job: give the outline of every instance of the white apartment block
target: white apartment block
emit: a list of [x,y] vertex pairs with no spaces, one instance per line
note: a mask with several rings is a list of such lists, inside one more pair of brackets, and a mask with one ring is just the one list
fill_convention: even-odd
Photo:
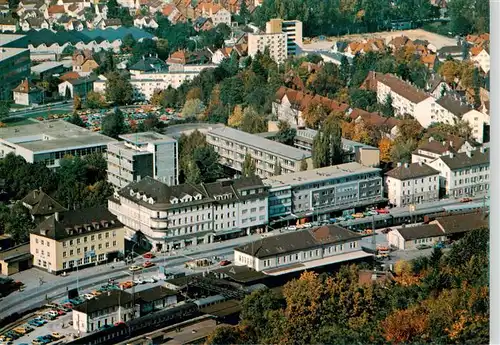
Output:
[[175,186],[169,186],[151,178],[147,177],[140,181],[132,183],[115,194],[114,198],[110,199],[108,203],[109,210],[118,217],[126,227],[127,231],[126,238],[132,238],[137,231],[141,231],[153,246],[155,251],[166,251],[206,243],[211,243],[216,240],[250,233],[254,230],[263,230],[267,224],[268,216],[268,193],[267,188],[258,177],[242,178],[230,181],[223,181],[205,184],[193,185],[188,183]]
[[356,233],[334,225],[329,225],[314,229],[299,231],[281,235],[264,238],[258,241],[241,246],[234,249],[234,263],[238,266],[245,266],[268,275],[279,275],[321,266],[359,259],[366,258],[372,255],[362,251],[362,234]]
[[449,196],[459,197],[481,195],[487,194],[489,190],[490,176],[490,156],[489,151],[482,147],[478,150],[455,154],[451,153],[440,157],[429,163],[430,166],[440,172],[440,187],[445,194]]
[[121,135],[120,137],[123,141],[108,144],[107,153],[107,162],[108,182],[112,184],[117,190],[121,189],[130,183],[138,181],[147,176],[152,177],[168,185],[177,185],[179,172],[178,167],[178,147],[177,140],[167,136],[153,132],[144,132],[140,133]]
[[287,55],[290,56],[296,55],[300,52],[298,48],[302,46],[303,40],[302,31],[303,27],[302,22],[297,20],[292,20],[272,19],[266,23],[266,33],[268,34],[285,33],[287,37]]
[[483,143],[488,138],[485,138],[485,127],[490,126],[490,115],[478,110],[473,109],[468,112],[462,116],[462,120],[468,122],[472,130],[472,135],[473,139],[479,143]]
[[117,142],[113,139],[96,132],[92,132],[63,120],[49,120],[19,127],[10,127],[0,128],[0,159],[11,153],[21,156],[28,162],[33,163],[39,162],[53,169],[60,167],[60,161],[67,155],[84,157],[86,154],[105,153],[108,143]]
[[262,33],[258,34],[250,33],[248,35],[248,55],[253,57],[259,52],[264,53],[267,47],[269,51],[270,56],[275,62],[279,64],[283,64],[287,57],[287,34],[283,33]]
[[391,170],[385,174],[385,186],[388,196],[389,203],[397,207],[405,207],[405,206],[431,202],[439,199],[439,171],[421,162],[419,163],[404,164],[398,163],[397,167]]
[[278,163],[281,167],[281,174],[291,173],[300,171],[301,160],[305,159],[308,163],[308,167],[312,165],[311,158],[311,153],[277,142],[252,134],[228,127],[216,128],[206,133],[206,137],[207,143],[213,147],[220,157],[220,163],[237,171],[241,172],[246,155],[249,154],[256,163],[256,174],[263,178],[273,176],[275,172],[275,167]]

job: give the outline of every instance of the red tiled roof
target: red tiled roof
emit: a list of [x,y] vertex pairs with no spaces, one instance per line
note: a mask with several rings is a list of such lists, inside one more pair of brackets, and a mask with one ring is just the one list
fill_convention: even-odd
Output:
[[64,14],[65,12],[64,6],[62,5],[52,5],[54,6],[50,6],[47,10],[49,14]]
[[370,71],[367,77],[363,83],[360,88],[376,92],[377,90],[377,85],[379,82],[384,84],[390,88],[394,92],[413,103],[418,103],[430,97],[429,95],[422,91],[405,81],[391,74],[382,74]]
[[349,108],[348,104],[338,102],[329,98],[318,95],[313,95],[302,92],[284,87],[280,87],[276,93],[276,101],[280,103],[285,95],[293,107],[302,111],[303,111],[312,103],[316,103],[321,104],[333,111],[345,112]]

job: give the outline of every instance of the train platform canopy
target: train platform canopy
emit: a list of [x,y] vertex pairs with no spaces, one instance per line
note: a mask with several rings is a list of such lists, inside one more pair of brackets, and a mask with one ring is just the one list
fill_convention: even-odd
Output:
[[207,314],[218,317],[223,317],[235,314],[241,311],[242,307],[239,301],[232,299],[224,302],[215,304],[201,309],[201,312]]
[[272,276],[277,276],[291,273],[304,270],[311,269],[328,265],[334,264],[365,258],[371,257],[374,255],[361,250],[352,252],[310,261],[298,264],[294,264],[286,266],[262,271],[264,274]]
[[211,271],[215,274],[220,278],[225,278],[233,281],[238,283],[245,284],[252,283],[266,278],[266,275],[261,272],[258,272],[246,266],[227,266]]

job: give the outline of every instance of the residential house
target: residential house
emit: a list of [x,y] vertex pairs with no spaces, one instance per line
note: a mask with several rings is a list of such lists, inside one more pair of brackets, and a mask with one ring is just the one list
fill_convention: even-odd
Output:
[[234,262],[236,266],[246,266],[256,271],[272,276],[276,276],[288,273],[310,269],[317,267],[365,258],[372,256],[362,250],[362,241],[363,235],[334,225],[326,225],[318,228],[267,237],[241,246],[234,249]]
[[425,54],[422,54],[420,57],[420,62],[425,65],[425,66],[431,70],[433,70],[435,65],[439,60],[438,59],[437,54],[429,53]]
[[230,47],[223,47],[215,51],[212,57],[212,63],[216,64],[220,64],[225,58],[230,58],[232,51],[233,53],[234,48]]
[[369,39],[367,40],[351,42],[350,41],[344,53],[348,56],[353,57],[357,54],[364,54],[371,51],[374,52],[383,52],[386,48],[385,42],[381,39]]
[[416,46],[415,45],[411,39],[406,36],[402,35],[401,36],[397,36],[392,38],[388,43],[387,46],[393,50],[394,52],[403,48],[410,47],[414,48]]
[[431,95],[436,99],[438,99],[444,96],[447,92],[451,91],[451,87],[440,77],[436,74],[435,74],[428,80],[425,91]]
[[198,17],[193,24],[194,29],[198,32],[203,31],[207,31],[213,29],[214,27],[212,20],[209,18],[202,17]]
[[175,25],[176,23],[180,22],[184,22],[187,20],[186,19],[183,14],[182,14],[174,3],[169,3],[164,6],[162,10],[162,14],[168,18],[171,23]]
[[412,163],[417,163],[422,162],[427,164],[436,159],[444,155],[451,153],[459,153],[472,151],[476,149],[470,142],[455,136],[448,136],[441,141],[437,140],[431,135],[427,140],[421,142],[415,151],[412,152]]
[[442,156],[428,163],[433,168],[440,171],[440,186],[442,193],[449,196],[458,197],[481,195],[487,194],[489,190],[490,178],[490,152],[483,147],[480,147],[479,150],[469,151],[461,153],[451,153]]
[[197,6],[197,10],[201,11],[201,16],[211,19],[214,26],[215,27],[221,24],[225,24],[230,27],[231,25],[231,13],[227,9],[223,8],[220,4],[216,3],[209,3],[203,2],[205,3],[201,3]]
[[472,129],[472,133],[473,139],[480,143],[488,142],[490,138],[489,139],[490,116],[488,113],[487,109],[484,109],[485,105],[482,111],[480,111],[473,109],[466,113],[462,116],[462,120],[469,123],[469,124]]
[[98,29],[102,29],[102,30],[110,28],[113,29],[117,29],[121,27],[122,25],[122,23],[120,19],[100,19],[94,26],[94,28]]
[[43,100],[43,91],[27,79],[24,79],[13,91],[13,95],[14,103],[17,104],[24,105],[28,106],[41,103]]
[[51,5],[53,6],[49,6],[45,11],[45,15],[44,13],[45,19],[49,19],[49,18],[57,20],[61,18],[66,12],[64,6],[60,5]]
[[449,57],[459,61],[463,60],[463,49],[461,45],[462,44],[458,45],[450,46],[445,46],[439,49],[438,52],[438,57],[440,61],[444,61]]
[[1,16],[0,19],[0,29],[2,33],[7,32],[13,33],[17,31],[18,29],[18,21],[10,16]]
[[20,26],[22,31],[37,30],[37,31],[43,29],[49,29],[50,27],[48,21],[43,18],[27,18],[25,19],[20,21]]
[[33,262],[34,266],[52,273],[56,274],[79,267],[83,267],[108,262],[118,257],[119,253],[124,254],[124,228],[117,218],[104,207],[97,207],[57,212],[40,222],[38,226],[30,234],[30,251],[33,256]]
[[305,127],[305,122],[302,116],[303,111],[305,111],[310,104],[318,103],[324,105],[331,111],[344,113],[348,110],[349,106],[331,99],[317,95],[313,95],[299,91],[293,90],[282,86],[277,90],[274,101],[272,105],[272,112],[278,119],[289,123],[294,128],[301,127]]
[[482,71],[484,73],[488,73],[490,69],[490,57],[488,49],[484,47],[480,46],[475,46],[470,49],[470,60],[473,61],[475,65],[479,67]]
[[92,51],[88,50],[76,50],[73,54],[72,61],[73,59],[73,71],[76,72],[86,74],[90,73],[99,66],[93,56]]
[[46,219],[51,216],[57,212],[67,211],[67,209],[62,206],[40,188],[41,189],[36,189],[28,193],[21,201],[22,205],[28,209],[34,221],[38,223]]
[[463,115],[472,110],[472,108],[458,97],[453,94],[447,94],[434,102],[431,106],[431,113],[417,113],[415,119],[425,128],[429,127],[432,123],[443,123],[453,125],[462,119]]
[[382,136],[385,136],[391,139],[395,139],[399,133],[399,127],[402,121],[395,118],[385,117],[375,112],[371,113],[361,109],[356,108],[348,113],[349,118],[356,123],[361,123],[368,128],[376,129],[380,132]]
[[77,79],[70,79],[63,82],[58,85],[58,91],[60,96],[65,98],[70,97],[72,100],[76,95],[82,99],[86,99],[88,92],[93,91],[94,82],[98,79],[93,76],[84,76],[86,77],[81,77]]
[[141,28],[150,28],[154,29],[158,28],[158,24],[157,23],[153,17],[143,16],[139,16],[134,19],[134,26]]
[[108,201],[109,210],[116,215],[127,227],[127,237],[132,238],[138,230],[145,236],[144,240],[152,244],[155,251],[166,251],[206,243],[211,243],[218,239],[222,239],[228,236],[235,236],[249,234],[253,231],[264,229],[268,219],[267,208],[268,204],[267,193],[268,189],[259,177],[254,176],[211,183],[192,184],[188,183],[174,186],[170,186],[150,177],[146,177],[123,188]]
[[430,114],[435,101],[434,97],[419,89],[407,82],[391,74],[382,74],[370,71],[367,77],[360,88],[377,92],[377,99],[380,104],[385,104],[389,96],[392,100],[392,105],[396,114],[401,116],[408,115],[418,120],[419,116]]
[[168,67],[163,60],[159,59],[156,55],[155,57],[151,56],[143,56],[140,60],[133,65],[129,67],[129,72],[133,75],[145,73],[151,73],[162,72],[167,71]]
[[151,288],[144,290],[135,293],[135,300],[136,304],[139,304],[138,312],[140,317],[144,316],[151,313],[170,307],[178,303],[177,292],[169,289],[163,286],[156,286]]
[[403,207],[423,203],[427,203],[439,200],[439,176],[440,172],[421,162],[416,163],[398,163],[396,168],[389,171],[385,174],[385,188],[388,195],[389,203],[397,207]]

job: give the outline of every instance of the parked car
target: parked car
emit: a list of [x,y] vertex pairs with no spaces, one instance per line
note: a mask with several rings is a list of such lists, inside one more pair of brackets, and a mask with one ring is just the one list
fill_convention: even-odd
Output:
[[140,278],[138,278],[133,281],[133,282],[135,285],[139,285],[144,284],[144,280]]
[[129,271],[138,271],[142,269],[142,267],[134,265],[129,267]]
[[155,264],[150,261],[147,261],[143,263],[143,266],[144,268],[148,268],[154,266]]
[[364,214],[359,212],[360,213],[356,213],[351,216],[355,218],[357,219],[358,218],[364,218]]
[[391,231],[393,230],[390,228],[386,228],[381,231],[382,233],[383,234],[387,234]]
[[154,277],[150,277],[145,279],[144,280],[145,283],[149,283],[151,284],[157,282],[157,281]]
[[295,225],[291,225],[287,227],[286,226],[286,230],[294,231],[298,229],[297,228]]
[[58,340],[64,338],[65,336],[60,334],[56,332],[54,332],[51,335],[54,339]]
[[338,222],[342,222],[346,220],[346,218],[341,216],[342,217],[337,217],[336,220]]
[[87,293],[89,294],[85,294],[81,296],[87,300],[93,299],[95,296],[93,294]]
[[121,321],[117,322],[113,325],[115,326],[118,326],[122,324],[125,324],[125,322]]
[[223,260],[219,262],[220,266],[226,266],[232,263],[230,262],[232,261],[227,260]]
[[143,256],[143,258],[147,259],[151,259],[155,257],[156,256],[152,253],[148,252],[147,254],[146,252]]
[[466,198],[463,198],[459,201],[462,203],[467,203],[472,201],[472,199],[468,197],[464,197]]
[[423,244],[419,245],[416,247],[418,250],[422,250],[431,248],[431,246],[426,244]]
[[385,209],[378,209],[375,211],[379,214],[389,214],[389,210]]
[[128,289],[133,287],[134,285],[135,284],[131,281],[128,281],[120,283],[120,287],[123,289]]

